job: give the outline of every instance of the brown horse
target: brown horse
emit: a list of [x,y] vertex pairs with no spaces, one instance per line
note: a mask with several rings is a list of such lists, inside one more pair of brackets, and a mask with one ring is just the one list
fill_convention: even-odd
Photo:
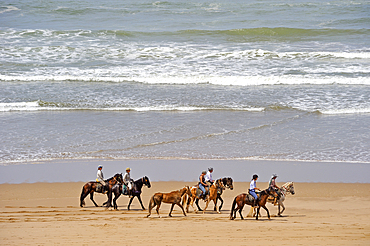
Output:
[[[80,198],[80,207],[82,207],[86,204],[84,200],[87,195],[90,194],[90,198],[96,207],[98,207],[98,206],[94,200],[93,197],[94,192],[101,193],[102,193],[101,188],[101,184],[98,182],[88,182],[83,186]],[[111,206],[112,192],[112,188],[115,184],[120,183],[123,181],[122,173],[118,173],[113,176],[113,177],[106,180],[108,191],[107,190],[108,200],[107,207]]]
[[[223,183],[221,179],[217,179],[209,188],[209,192],[203,199],[206,203],[206,205],[203,211],[204,214],[208,206],[210,201],[213,201],[215,205],[218,198],[218,191],[224,189],[224,187]],[[189,205],[191,205],[196,213],[200,210],[195,209],[193,203],[194,205],[194,200],[195,202],[198,208],[199,208],[198,202],[199,198],[197,195],[199,188],[195,186],[190,189],[191,191],[191,195],[188,199],[186,210],[189,212]],[[217,207],[216,208],[217,213],[221,213]]]
[[[249,194],[243,193],[235,197],[231,208],[230,219],[233,220],[236,218],[236,212],[239,211],[240,216],[242,220],[244,219],[242,215],[242,210],[245,204],[246,204],[251,206],[251,211],[253,211],[254,202],[254,198]],[[269,211],[266,206],[267,200],[267,199],[270,195],[275,196],[277,196],[277,194],[273,188],[269,188],[267,189],[262,191],[256,194],[259,196],[258,205],[256,216],[256,220],[258,220],[258,217],[261,206],[262,207],[267,211],[268,217],[270,220],[270,216]],[[237,205],[236,209],[235,205]]]
[[151,214],[151,210],[156,206],[157,206],[156,210],[159,217],[160,217],[159,213],[159,209],[161,205],[162,202],[167,203],[171,203],[172,205],[169,214],[170,217],[172,217],[171,213],[172,213],[175,204],[179,206],[182,210],[185,217],[186,215],[183,207],[181,204],[181,199],[184,194],[189,194],[190,196],[190,190],[188,186],[185,186],[185,187],[179,190],[170,192],[171,193],[155,193],[151,198],[149,204],[149,213],[147,216],[148,218]]

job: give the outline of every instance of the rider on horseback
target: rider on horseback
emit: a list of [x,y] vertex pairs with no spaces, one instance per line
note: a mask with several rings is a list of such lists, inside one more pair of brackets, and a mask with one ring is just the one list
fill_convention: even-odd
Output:
[[104,176],[102,170],[103,166],[101,164],[100,166],[99,164],[97,173],[97,177],[96,181],[100,183],[102,186],[102,193],[105,194],[107,193],[106,188],[106,182],[104,180]]
[[133,180],[130,177],[130,168],[128,168],[130,167],[126,168],[126,172],[123,178],[123,182],[125,186],[126,190],[126,192],[129,196],[130,197],[132,196],[131,192],[132,188],[132,184]]
[[258,175],[256,174],[254,174],[250,184],[249,194],[253,196],[255,200],[254,203],[254,207],[257,207],[258,205],[258,197],[256,193],[255,194],[255,190],[260,190],[260,189],[256,187],[256,182],[258,178]]
[[205,180],[207,184],[212,185],[214,181],[212,177],[213,168],[211,167],[207,169],[209,170],[208,171],[205,176]]
[[273,188],[276,192],[278,196],[274,198],[274,205],[276,205],[278,200],[280,199],[280,189],[276,184],[276,179],[278,176],[277,174],[273,174],[271,178],[270,179],[269,183],[269,187]]
[[200,198],[204,197],[203,198],[206,196],[206,192],[205,187],[208,187],[208,185],[207,185],[205,180],[205,176],[207,172],[206,171],[202,171],[202,173],[199,178],[199,188],[202,192],[203,193],[199,195],[199,199]]

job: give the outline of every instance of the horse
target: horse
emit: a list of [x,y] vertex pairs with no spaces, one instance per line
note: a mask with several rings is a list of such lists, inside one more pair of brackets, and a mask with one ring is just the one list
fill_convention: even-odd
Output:
[[[224,189],[224,186],[222,181],[220,180],[222,179],[217,179],[209,188],[209,192],[203,199],[206,203],[206,205],[203,211],[203,215],[204,214],[211,200],[216,204],[216,202],[218,195],[218,191]],[[195,186],[190,189],[191,193],[190,198],[189,196],[186,209],[188,213],[189,211],[189,204],[192,206],[195,212],[202,211],[200,210],[195,209],[193,204],[195,199],[195,202],[198,208],[199,208],[199,204],[198,203],[199,199],[197,196],[197,192],[199,189],[199,187]],[[216,206],[216,212],[219,213],[221,212],[219,211]]]
[[[90,194],[90,198],[96,207],[98,207],[98,206],[94,200],[93,197],[94,192],[101,193],[102,193],[102,189],[96,189],[101,187],[102,185],[98,182],[93,181],[87,183],[83,186],[80,198],[80,207],[82,207],[86,204],[84,200],[87,195]],[[107,191],[108,201],[112,201],[111,200],[112,188],[115,184],[120,183],[123,181],[122,173],[118,173],[113,176],[113,177],[108,179],[105,181],[108,185],[108,193]],[[110,202],[107,204],[107,208],[112,203]],[[103,204],[104,205],[107,203]]]
[[[293,195],[295,194],[294,186],[293,182],[288,182],[281,186],[280,191],[280,195],[279,193],[280,198],[277,200],[278,204],[278,216],[282,216],[281,214],[284,212],[285,208],[284,204],[283,203],[287,194],[290,193]],[[273,196],[269,196],[271,197],[268,197],[267,201],[271,203],[274,203],[275,198]],[[280,206],[284,207],[282,211],[280,211]]]
[[[141,198],[142,189],[143,185],[148,186],[146,187],[151,188],[151,185],[148,177],[146,176],[145,176],[133,182],[133,185],[131,190],[132,196],[130,199],[128,206],[128,210],[130,210],[130,206],[134,198],[137,197],[143,210],[145,210],[145,208],[143,205]],[[124,193],[122,192],[123,186],[122,184],[118,184],[114,186],[113,185],[112,191],[113,195],[114,193],[113,206],[116,211],[118,207],[116,202],[120,195]],[[103,204],[105,204],[109,202],[109,198],[108,201]]]
[[[219,206],[218,211],[221,211],[221,209],[223,205],[224,202],[222,198],[221,197],[222,194],[224,189],[226,188],[230,188],[228,189],[233,190],[233,179],[230,177],[225,177],[217,180],[215,181],[221,180],[225,188],[219,189],[217,192],[217,197],[214,203],[214,211],[217,211],[217,201],[219,200],[221,201],[221,205]],[[199,206],[199,200],[197,197],[195,203],[197,205],[198,211],[203,211]]]
[[[236,212],[239,211],[240,216],[242,220],[244,219],[242,215],[242,210],[245,204],[250,205],[251,207],[250,213],[253,212],[254,200],[254,199],[250,194],[242,193],[234,198],[231,209],[230,215],[230,219],[233,220],[236,218]],[[268,219],[270,220],[270,216],[269,211],[266,206],[265,206],[267,202],[267,198],[271,195],[274,196],[278,196],[273,188],[269,187],[269,188],[262,191],[256,194],[259,196],[258,206],[256,216],[256,220],[258,220],[258,217],[261,206],[262,207],[266,210],[268,215]],[[236,204],[238,206],[235,208]]]
[[159,217],[160,217],[159,213],[159,209],[161,205],[162,202],[167,203],[171,203],[172,205],[169,214],[170,217],[172,217],[171,213],[172,213],[175,204],[179,206],[182,210],[182,211],[185,217],[187,215],[186,214],[183,207],[180,202],[181,202],[182,198],[185,194],[191,195],[190,189],[187,185],[185,187],[179,190],[170,192],[171,193],[155,193],[151,198],[149,202],[149,213],[147,216],[148,218],[151,214],[151,210],[156,206],[157,206],[156,210]]

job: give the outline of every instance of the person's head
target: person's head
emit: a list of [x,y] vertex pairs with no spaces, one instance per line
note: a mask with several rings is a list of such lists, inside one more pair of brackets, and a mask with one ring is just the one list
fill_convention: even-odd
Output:
[[202,171],[202,175],[205,175],[207,172],[206,171]]
[[212,173],[213,171],[213,167],[209,167],[211,168],[208,168],[208,171]]
[[252,178],[253,180],[257,180],[258,179],[258,175],[256,174],[254,174]]
[[272,177],[274,179],[275,179],[279,176],[277,174],[273,174]]
[[102,170],[103,166],[101,165],[99,165],[98,168],[98,170]]
[[129,166],[127,169],[126,167],[126,172],[129,173],[130,173],[131,168],[130,170]]

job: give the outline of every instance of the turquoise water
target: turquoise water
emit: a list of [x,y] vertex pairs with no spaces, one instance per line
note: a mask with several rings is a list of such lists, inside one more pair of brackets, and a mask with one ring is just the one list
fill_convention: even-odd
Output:
[[0,1],[0,164],[27,163],[33,161],[61,159],[134,159],[138,158],[195,159],[324,161],[335,162],[370,162],[370,18],[370,1],[95,1],[16,1]]

